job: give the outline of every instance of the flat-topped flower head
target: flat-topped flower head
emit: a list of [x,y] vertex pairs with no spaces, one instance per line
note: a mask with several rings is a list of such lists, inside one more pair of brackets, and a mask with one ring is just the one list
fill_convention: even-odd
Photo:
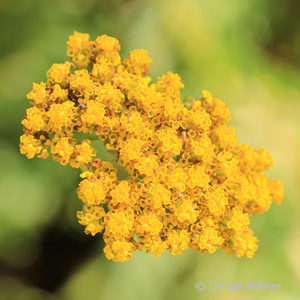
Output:
[[[34,83],[32,90],[27,96],[32,106],[28,108],[23,122],[24,132],[20,139],[20,152],[30,158],[36,157],[46,158],[50,155],[61,164],[81,169],[81,182],[77,190],[78,196],[83,201],[83,210],[77,213],[79,223],[85,227],[85,233],[94,235],[102,232],[105,243],[104,254],[113,261],[125,261],[131,259],[133,251],[140,250],[160,256],[164,249],[175,255],[183,253],[185,249],[191,248],[196,251],[214,253],[219,247],[228,253],[235,252],[238,257],[245,256],[251,258],[257,249],[257,240],[250,228],[250,216],[267,211],[274,200],[279,205],[283,198],[283,189],[281,181],[268,178],[263,172],[274,165],[272,157],[264,148],[257,150],[248,145],[238,143],[233,127],[226,124],[232,118],[226,104],[204,89],[202,97],[195,99],[190,98],[186,104],[181,101],[180,91],[184,86],[180,76],[171,72],[158,78],[156,82],[148,75],[151,61],[147,51],[140,49],[131,51],[128,58],[121,60],[119,40],[102,34],[93,42],[88,34],[75,32],[69,38],[67,51],[70,61],[53,65],[47,72],[47,82]],[[97,142],[102,142],[115,160],[114,164],[101,160],[94,146]],[[116,164],[126,169],[129,177],[119,180]]]

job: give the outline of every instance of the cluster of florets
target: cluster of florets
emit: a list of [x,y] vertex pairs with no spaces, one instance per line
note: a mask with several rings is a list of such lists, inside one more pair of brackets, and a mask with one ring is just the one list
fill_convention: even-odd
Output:
[[[20,152],[30,158],[36,156],[46,158],[51,154],[53,159],[64,165],[69,164],[73,167],[82,169],[82,180],[78,188],[78,195],[84,204],[83,210],[78,213],[79,223],[85,226],[85,232],[94,235],[102,232],[106,244],[104,251],[107,258],[116,261],[127,261],[135,250],[143,250],[158,256],[166,249],[172,254],[181,254],[186,249],[191,248],[197,251],[213,253],[218,247],[228,252],[235,252],[238,257],[245,255],[251,259],[257,248],[257,239],[249,228],[250,221],[249,216],[268,210],[273,200],[280,204],[283,197],[282,182],[267,177],[263,172],[273,165],[272,156],[264,149],[256,150],[245,144],[238,145],[233,127],[225,125],[230,119],[230,114],[224,103],[206,91],[202,91],[203,97],[192,101],[188,106],[181,103],[180,94],[183,84],[179,76],[170,72],[159,78],[155,84],[148,75],[151,59],[145,50],[134,50],[122,61],[119,54],[120,46],[117,39],[104,35],[99,36],[95,41],[90,41],[89,35],[76,32],[69,37],[67,53],[71,60],[61,64],[54,64],[47,73],[47,83],[33,84],[33,90],[27,95],[33,106],[29,108],[23,121],[24,133],[20,139]],[[91,141],[95,136],[99,141],[103,141],[107,149],[115,154],[116,162],[127,169],[130,178],[123,180],[118,179],[117,170],[113,164],[99,159]]]

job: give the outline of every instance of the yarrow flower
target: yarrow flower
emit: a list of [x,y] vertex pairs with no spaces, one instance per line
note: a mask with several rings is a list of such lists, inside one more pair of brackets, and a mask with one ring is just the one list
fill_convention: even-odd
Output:
[[[20,139],[20,152],[30,158],[36,157],[47,158],[51,152],[52,158],[63,165],[69,164],[82,170],[80,183],[77,192],[83,203],[83,210],[78,212],[79,223],[83,225],[87,234],[95,235],[102,232],[106,244],[104,251],[107,258],[116,261],[128,261],[136,249],[159,256],[165,249],[174,255],[183,253],[185,249],[191,248],[202,253],[214,253],[219,247],[229,253],[235,252],[238,257],[245,256],[251,258],[257,249],[258,240],[249,228],[251,216],[265,212],[274,200],[279,205],[283,198],[283,189],[281,181],[268,178],[263,172],[274,165],[272,157],[264,148],[257,150],[245,144],[238,144],[233,127],[226,125],[230,118],[230,113],[224,102],[212,96],[208,91],[204,90],[201,97],[187,103],[181,103],[180,90],[184,86],[179,76],[170,72],[158,78],[154,84],[148,74],[151,61],[146,50],[134,50],[122,61],[119,54],[120,45],[117,39],[103,34],[92,42],[88,34],[75,32],[69,38],[67,51],[70,61],[52,66],[47,73],[47,82],[35,83],[27,97],[32,105],[27,111],[23,121],[24,133]],[[127,169],[130,178],[119,180],[116,167],[110,162],[102,161],[93,146],[94,137],[104,142],[107,150],[115,154],[116,162]]]

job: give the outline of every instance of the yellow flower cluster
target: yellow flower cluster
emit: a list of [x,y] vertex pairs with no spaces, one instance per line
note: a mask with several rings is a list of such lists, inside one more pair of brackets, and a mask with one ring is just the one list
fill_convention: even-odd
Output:
[[[185,105],[181,103],[180,92],[183,84],[179,76],[170,72],[159,78],[155,84],[148,75],[151,59],[145,50],[130,51],[129,57],[121,61],[119,41],[103,34],[91,42],[88,34],[75,33],[69,37],[67,52],[71,60],[61,64],[54,64],[47,73],[47,83],[33,84],[33,90],[27,96],[33,106],[29,108],[23,121],[24,133],[20,139],[20,151],[29,158],[38,157],[47,158],[49,154],[63,165],[69,164],[84,171],[81,175],[82,179],[78,189],[78,195],[84,204],[83,210],[78,213],[79,223],[85,226],[85,232],[94,235],[102,232],[106,244],[104,251],[107,258],[116,261],[128,261],[136,249],[159,256],[165,249],[174,254],[180,254],[189,247],[197,251],[214,253],[219,247],[227,252],[235,252],[238,257],[245,255],[250,259],[257,249],[257,239],[249,228],[250,221],[249,216],[267,211],[273,201],[280,203],[283,197],[283,187],[280,181],[268,178],[263,172],[274,164],[271,155],[264,149],[256,150],[245,144],[238,144],[233,128],[226,123],[230,120],[230,112],[222,101],[214,97],[207,91],[202,92],[203,96]],[[118,180],[117,170],[112,163],[100,160],[91,142],[91,134],[105,143],[107,149],[115,154],[116,161],[128,171],[130,179]]]

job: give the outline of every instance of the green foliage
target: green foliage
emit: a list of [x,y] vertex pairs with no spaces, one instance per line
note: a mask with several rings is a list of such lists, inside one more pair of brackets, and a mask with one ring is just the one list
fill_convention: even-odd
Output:
[[[115,0],[111,1],[89,0],[1,0],[0,7],[0,156],[1,163],[0,186],[0,264],[5,266],[0,275],[16,277],[0,279],[0,299],[150,299],[194,299],[202,296],[208,299],[230,298],[230,293],[204,291],[201,295],[195,288],[196,281],[227,283],[266,282],[283,284],[280,291],[250,291],[234,292],[238,299],[298,299],[300,274],[300,230],[298,213],[300,148],[299,131],[300,91],[299,84],[300,22],[289,16],[297,7],[297,1],[275,2],[269,0],[259,1],[218,0],[206,1],[191,0],[161,1]],[[155,77],[167,71],[178,72],[186,85],[182,96],[198,97],[202,89],[207,89],[227,103],[232,113],[232,123],[237,129],[237,136],[244,142],[258,148],[263,146],[273,154],[276,166],[268,174],[284,181],[286,196],[281,206],[272,206],[267,214],[253,218],[254,229],[260,241],[258,252],[252,260],[241,259],[221,253],[211,256],[201,255],[188,251],[181,256],[175,257],[165,254],[160,258],[136,254],[131,261],[123,264],[109,262],[101,254],[101,238],[80,264],[72,269],[52,294],[38,289],[34,281],[20,279],[30,277],[30,271],[21,276],[23,268],[30,270],[38,262],[43,250],[41,243],[45,231],[54,226],[75,239],[86,239],[75,220],[76,210],[81,206],[74,189],[77,184],[76,170],[60,166],[53,161],[37,159],[29,161],[18,153],[18,140],[22,129],[20,123],[28,106],[26,95],[30,90],[32,82],[45,80],[45,73],[52,63],[66,61],[65,44],[68,37],[75,30],[91,33],[92,39],[103,33],[117,37],[124,46],[122,50],[125,55],[133,48],[146,48],[153,59],[151,75]],[[55,275],[47,274],[47,269],[43,269],[46,280],[52,280]],[[103,150],[103,157],[109,157],[100,143]],[[64,262],[57,260],[58,265]]]

